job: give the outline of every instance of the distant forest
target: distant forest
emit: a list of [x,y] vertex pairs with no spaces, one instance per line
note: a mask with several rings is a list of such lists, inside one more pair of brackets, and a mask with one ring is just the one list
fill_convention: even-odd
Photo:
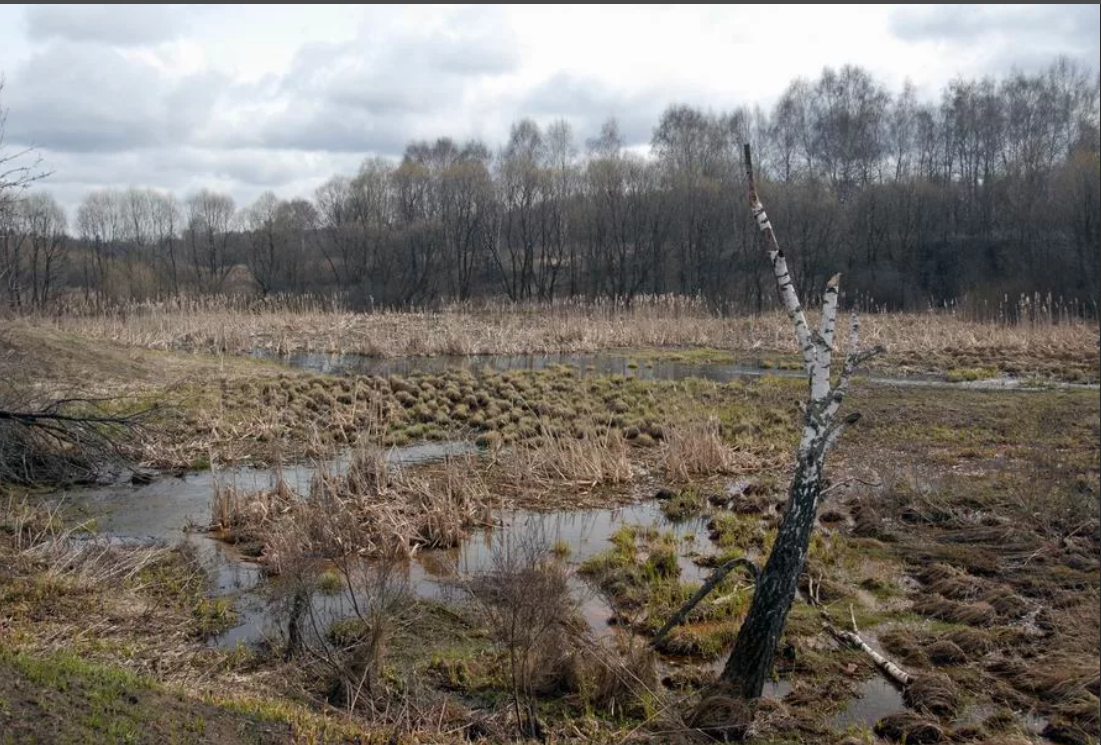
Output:
[[844,272],[847,301],[889,309],[918,310],[954,303],[996,307],[1038,294],[1076,314],[1096,317],[1101,273],[1098,77],[1062,58],[1040,73],[953,81],[932,101],[920,101],[910,85],[893,93],[862,68],[825,69],[818,78],[792,81],[769,112],[747,107],[720,113],[672,104],[655,124],[648,156],[628,150],[613,118],[596,137],[581,143],[565,120],[541,127],[529,118],[516,122],[503,146],[441,139],[409,142],[400,161],[368,157],[354,176],[335,175],[307,199],[282,200],[267,192],[251,205],[239,206],[227,195],[204,189],[183,199],[151,188],[88,192],[72,220],[46,192],[28,192],[0,214],[0,291],[11,308],[45,307],[79,298],[97,304],[194,294],[310,294],[337,297],[348,308],[409,307],[502,296],[515,301],[590,298],[627,304],[643,295],[678,294],[702,297],[718,309],[731,312],[774,307],[774,287],[745,204],[741,143],[752,142],[758,157],[762,193],[803,297],[813,297],[835,271]]

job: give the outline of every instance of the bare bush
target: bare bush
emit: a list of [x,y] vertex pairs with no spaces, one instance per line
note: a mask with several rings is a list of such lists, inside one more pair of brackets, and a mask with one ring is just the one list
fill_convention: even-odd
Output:
[[532,525],[519,532],[495,539],[490,569],[471,579],[467,585],[469,592],[486,612],[495,641],[507,652],[513,711],[520,736],[542,738],[543,732],[537,710],[537,694],[548,686],[570,660],[570,629],[577,616],[577,605],[570,592],[566,568],[553,553],[540,525]]

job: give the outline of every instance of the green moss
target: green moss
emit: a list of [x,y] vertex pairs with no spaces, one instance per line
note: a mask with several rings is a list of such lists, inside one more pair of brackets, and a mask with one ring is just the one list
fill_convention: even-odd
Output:
[[995,367],[966,367],[962,368],[953,368],[948,370],[946,374],[946,379],[950,382],[961,382],[981,380],[985,380],[999,377],[999,370]]

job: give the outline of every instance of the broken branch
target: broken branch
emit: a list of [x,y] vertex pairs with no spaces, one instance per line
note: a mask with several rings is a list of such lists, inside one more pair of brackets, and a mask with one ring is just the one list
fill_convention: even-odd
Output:
[[759,575],[759,569],[755,563],[745,557],[739,557],[728,561],[716,569],[704,584],[666,623],[651,640],[650,645],[656,647],[672,629],[684,622],[691,611],[736,567],[742,567],[748,571],[755,584]]

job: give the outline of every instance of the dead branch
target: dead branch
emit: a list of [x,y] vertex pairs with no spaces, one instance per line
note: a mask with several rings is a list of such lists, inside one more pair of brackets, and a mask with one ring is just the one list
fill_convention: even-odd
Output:
[[823,626],[836,639],[864,652],[887,677],[900,687],[906,687],[912,682],[913,676],[870,646],[860,636],[853,611],[850,605],[850,615],[853,631],[839,629],[832,624],[823,608],[819,608]]
[[759,569],[755,563],[743,556],[730,560],[718,567],[700,588],[666,623],[655,635],[650,642],[651,647],[656,647],[672,629],[684,622],[692,610],[735,568],[742,567],[750,574],[755,583],[759,575]]
[[[140,450],[135,437],[158,407],[153,406],[131,414],[110,414],[95,410],[105,400],[84,398],[66,398],[52,400],[39,405],[8,406],[0,409],[0,483],[53,484],[93,480],[129,461]],[[8,403],[13,403],[13,396],[9,390]]]

